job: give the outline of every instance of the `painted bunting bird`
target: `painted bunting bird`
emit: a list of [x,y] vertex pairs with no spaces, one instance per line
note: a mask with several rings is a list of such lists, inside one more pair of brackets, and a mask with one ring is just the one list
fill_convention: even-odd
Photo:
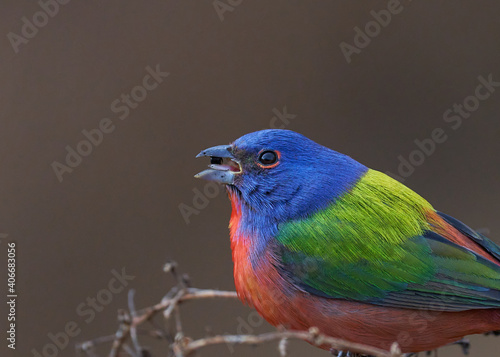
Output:
[[281,325],[292,330],[306,330],[314,326],[327,335],[388,350],[393,342],[398,342],[403,352],[427,351],[456,341],[467,335],[500,330],[500,246],[450,216],[435,210],[432,205],[412,190],[383,173],[370,169],[349,157],[320,145],[298,133],[286,130],[264,130],[245,135],[228,145],[216,146],[202,151],[197,157],[211,157],[210,168],[195,176],[225,184],[232,204],[230,232],[235,284],[240,299],[254,307],[271,325]]

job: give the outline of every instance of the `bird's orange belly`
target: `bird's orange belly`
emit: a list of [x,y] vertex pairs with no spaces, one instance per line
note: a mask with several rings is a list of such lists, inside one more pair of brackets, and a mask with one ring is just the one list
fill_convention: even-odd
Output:
[[305,324],[297,324],[288,320],[289,328],[296,329],[305,329],[312,326],[318,327],[322,333],[332,336],[389,350],[393,342],[398,342],[403,352],[416,352],[432,350],[444,345],[457,341],[466,335],[486,332],[500,328],[500,310],[472,310],[461,312],[440,312],[436,311],[387,308],[373,305],[334,299],[326,299],[302,293],[293,300],[293,308],[301,312]]
[[268,281],[260,279],[257,281],[255,276],[245,276],[245,282],[249,283],[239,289],[241,298],[255,307],[262,316],[272,325],[281,326],[294,330],[307,330],[311,327],[318,327],[322,333],[330,336],[389,350],[393,342],[398,342],[403,352],[413,352],[428,351],[456,341],[467,335],[487,332],[500,329],[500,309],[472,310],[461,312],[445,312],[391,308],[382,307],[374,305],[337,299],[327,299],[296,290],[292,292],[281,277],[274,271]]

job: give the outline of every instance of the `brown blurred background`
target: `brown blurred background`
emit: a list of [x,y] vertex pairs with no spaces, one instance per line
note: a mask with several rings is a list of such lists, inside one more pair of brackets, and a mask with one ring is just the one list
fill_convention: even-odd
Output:
[[[225,195],[220,193],[186,223],[178,207],[182,204],[193,207],[194,188],[203,191],[205,183],[192,178],[207,163],[193,158],[203,148],[231,141],[248,132],[270,127],[276,120],[272,118],[285,107],[291,121],[285,125],[325,145],[348,154],[373,168],[398,174],[399,155],[407,159],[416,147],[414,140],[428,139],[435,128],[442,128],[449,137],[404,182],[432,202],[435,207],[462,220],[475,228],[489,228],[491,237],[500,243],[499,201],[500,91],[492,93],[455,131],[443,118],[444,112],[474,93],[480,75],[500,81],[500,3],[489,1],[402,1],[401,10],[348,64],[339,46],[343,41],[354,46],[355,27],[363,28],[374,16],[369,12],[387,9],[389,1],[222,1],[227,11],[219,15],[212,1],[69,1],[52,17],[37,15],[42,6],[35,1],[4,1],[0,6],[1,60],[0,129],[1,177],[0,233],[9,234],[0,244],[0,262],[4,268],[8,241],[17,242],[18,298],[17,350],[7,350],[3,331],[0,355],[32,356],[32,348],[41,353],[45,345],[72,320],[82,329],[57,356],[74,356],[74,343],[115,333],[117,309],[126,307],[126,291],[114,294],[111,301],[88,324],[76,308],[108,286],[114,269],[136,277],[127,285],[137,290],[136,306],[143,307],[157,303],[173,282],[161,269],[166,259],[176,259],[195,286],[234,290],[227,225],[231,208]],[[235,333],[246,320],[254,333],[271,329],[237,301],[211,301],[187,304],[182,309],[186,333],[196,338],[211,333]],[[96,129],[103,118],[109,118],[114,128],[71,173],[65,172],[60,183],[51,165],[55,161],[65,165],[66,145],[74,149],[85,138],[81,131]],[[161,71],[170,73],[155,89],[145,92],[138,88],[133,94],[142,100],[122,121],[109,105],[143,83],[149,65],[153,71],[158,64]],[[497,354],[499,338],[474,336],[471,357]],[[259,347],[233,347],[237,356],[278,356],[275,343]],[[291,343],[291,356],[325,356],[329,354],[300,342]],[[22,36],[23,18],[44,25],[30,38]],[[232,354],[226,345],[203,350],[201,356],[227,356]],[[145,337],[140,340],[160,357],[166,345]],[[440,350],[440,357],[461,355],[457,346]],[[1,330],[6,326],[6,304],[0,304]],[[2,272],[1,290],[3,297],[7,279]],[[97,350],[104,354],[110,347]]]

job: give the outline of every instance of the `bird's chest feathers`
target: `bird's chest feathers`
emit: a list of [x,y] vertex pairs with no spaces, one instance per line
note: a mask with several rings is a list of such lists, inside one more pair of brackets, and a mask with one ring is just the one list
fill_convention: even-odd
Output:
[[234,277],[235,285],[238,295],[242,301],[251,305],[255,305],[256,301],[253,300],[260,300],[261,288],[259,285],[259,278],[256,271],[249,258],[251,247],[248,239],[240,236],[235,236],[231,235],[231,241],[232,255],[234,266]]
[[232,206],[232,213],[229,227],[230,229],[232,256],[234,265],[234,277],[235,285],[239,298],[244,302],[254,307],[260,312],[270,318],[279,313],[276,310],[276,301],[284,299],[285,293],[285,282],[279,274],[275,266],[272,252],[267,245],[256,237],[249,236],[242,227],[245,223],[246,217],[238,200],[230,195]]
[[231,247],[234,266],[234,278],[236,289],[241,300],[254,306],[253,299],[259,295],[259,286],[256,268],[251,261],[251,257],[255,249],[255,245],[252,241],[251,237],[247,236],[243,231],[243,208],[241,202],[236,195],[229,194],[232,205],[232,212],[229,226],[230,230]]

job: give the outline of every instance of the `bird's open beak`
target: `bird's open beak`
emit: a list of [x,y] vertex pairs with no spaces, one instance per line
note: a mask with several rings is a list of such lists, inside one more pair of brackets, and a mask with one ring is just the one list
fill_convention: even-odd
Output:
[[197,155],[196,158],[203,157],[211,157],[211,163],[209,168],[195,175],[195,178],[201,178],[210,181],[214,181],[223,184],[234,184],[234,180],[236,175],[241,173],[241,166],[239,161],[235,159],[232,153],[232,145],[221,145],[210,148],[204,150]]

